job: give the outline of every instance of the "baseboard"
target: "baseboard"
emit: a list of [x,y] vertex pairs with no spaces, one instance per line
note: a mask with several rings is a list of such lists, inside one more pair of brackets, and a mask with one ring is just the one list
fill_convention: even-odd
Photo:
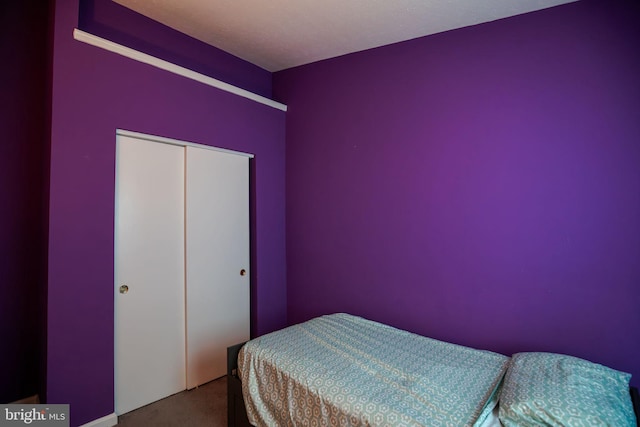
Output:
[[112,427],[118,424],[117,414],[113,413],[98,419],[92,421],[79,427]]
[[29,397],[27,397],[10,403],[15,404],[40,404],[39,397],[37,394]]

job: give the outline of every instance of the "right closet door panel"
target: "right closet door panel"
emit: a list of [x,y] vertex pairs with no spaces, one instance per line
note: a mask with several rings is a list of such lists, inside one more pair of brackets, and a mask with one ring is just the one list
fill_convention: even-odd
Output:
[[249,159],[241,155],[192,147],[186,147],[186,216],[186,274],[187,388],[191,389],[226,374],[226,347],[250,339],[250,278],[249,223]]

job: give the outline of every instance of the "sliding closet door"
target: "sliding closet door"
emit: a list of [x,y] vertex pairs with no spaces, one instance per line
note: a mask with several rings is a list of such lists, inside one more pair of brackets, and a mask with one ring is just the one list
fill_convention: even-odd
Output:
[[186,214],[187,340],[187,388],[192,388],[226,374],[226,347],[249,339],[250,318],[249,313],[250,289],[249,254],[249,181],[248,158],[237,154],[187,147],[186,172]]
[[115,407],[116,414],[121,414],[185,389],[185,367],[184,232],[184,147],[153,142],[119,135],[117,141],[115,242]]

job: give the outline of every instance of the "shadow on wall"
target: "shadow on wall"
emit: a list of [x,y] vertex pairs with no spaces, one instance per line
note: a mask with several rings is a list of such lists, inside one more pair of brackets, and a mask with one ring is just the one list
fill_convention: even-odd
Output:
[[2,2],[0,9],[0,55],[8,65],[0,69],[0,76],[3,108],[0,117],[0,132],[3,136],[0,145],[0,240],[0,332],[3,343],[0,353],[0,365],[3,371],[0,375],[0,403],[7,403],[39,395],[44,398],[44,369],[46,365],[45,325],[46,319],[46,252],[47,196],[48,120],[49,108],[48,83],[49,79],[48,64],[49,10],[46,2]]
[[112,1],[96,0],[85,0],[80,2],[79,19],[78,26],[81,30],[176,64],[268,98],[271,98],[271,73],[257,66],[248,63],[232,55],[186,35]]

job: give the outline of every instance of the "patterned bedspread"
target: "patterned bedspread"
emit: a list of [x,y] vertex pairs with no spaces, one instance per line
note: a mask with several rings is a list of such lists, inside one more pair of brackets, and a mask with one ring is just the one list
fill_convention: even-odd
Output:
[[238,358],[239,370],[249,421],[256,426],[445,426],[459,427],[479,424],[495,405],[495,392],[507,367],[509,358],[495,353],[473,349],[420,336],[359,317],[341,313],[316,318],[252,340],[243,346]]

